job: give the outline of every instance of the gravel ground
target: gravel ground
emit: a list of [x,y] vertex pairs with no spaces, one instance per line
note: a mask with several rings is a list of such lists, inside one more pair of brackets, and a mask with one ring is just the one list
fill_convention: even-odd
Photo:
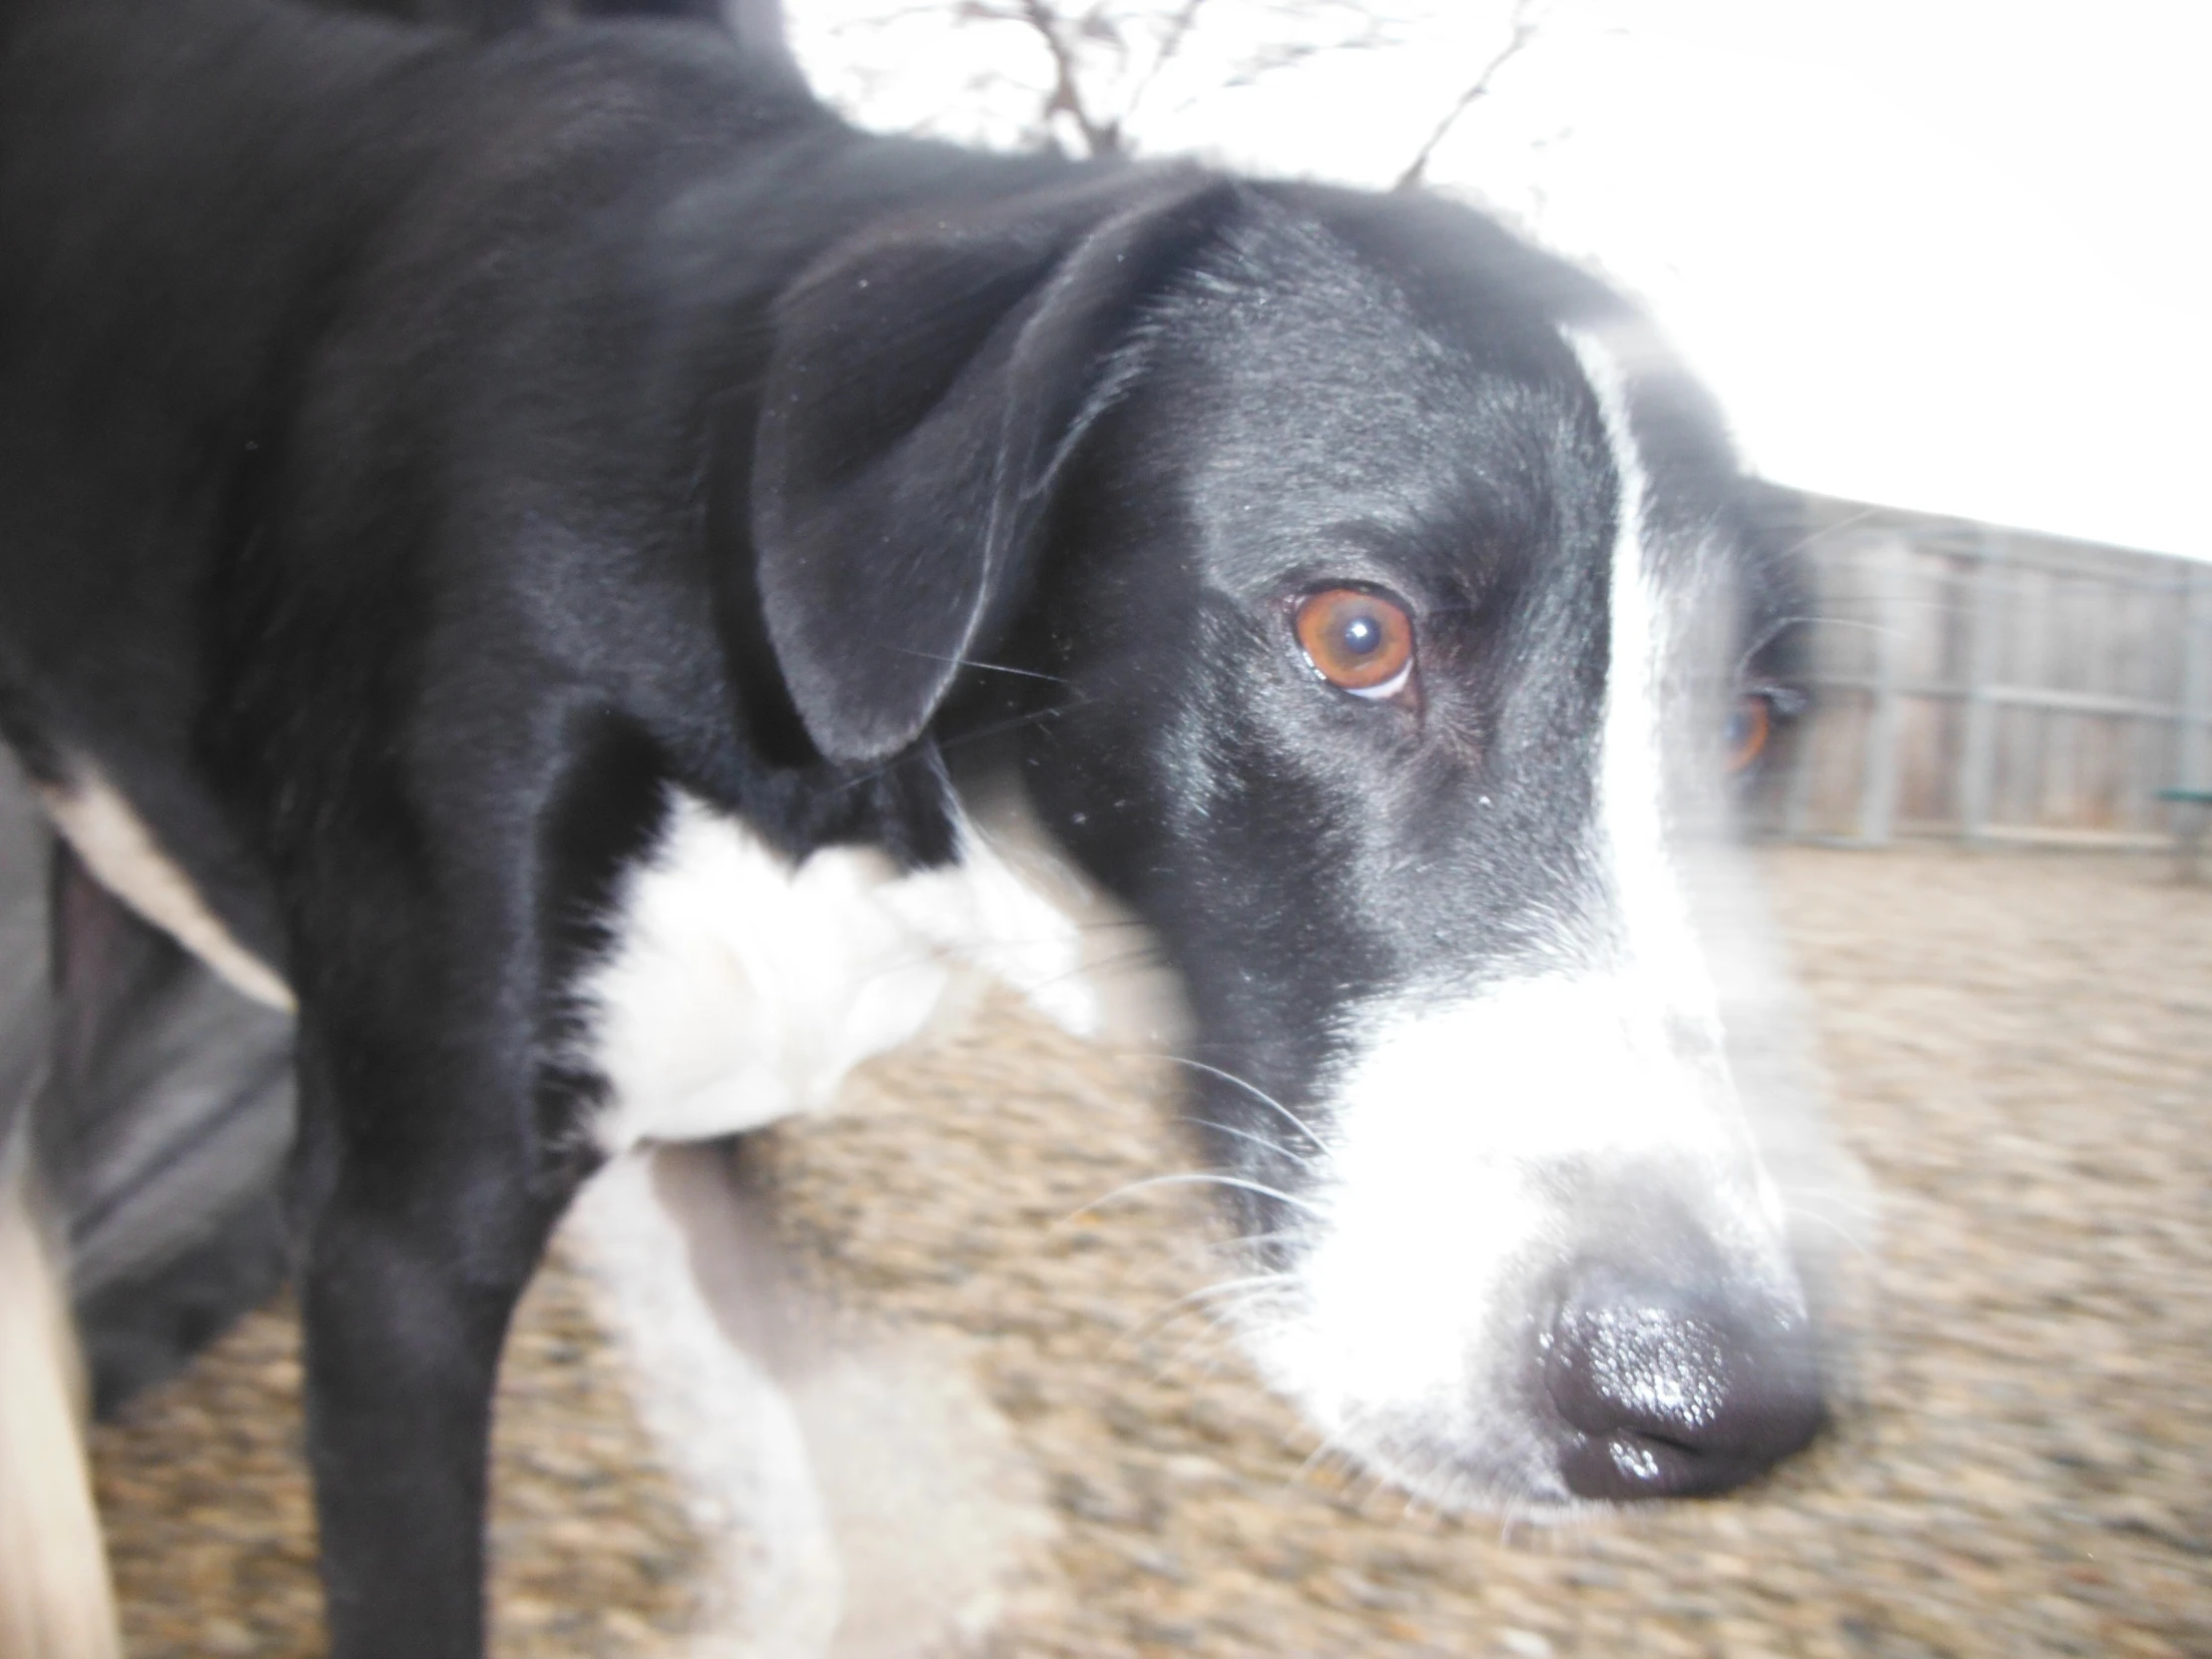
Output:
[[[849,1607],[837,1659],[925,1655],[1813,1655],[1857,1659],[1995,1654],[2212,1655],[2212,888],[2176,886],[2163,864],[2098,856],[1785,850],[1770,854],[1778,905],[1816,1005],[1843,1138],[1871,1169],[1883,1206],[1857,1403],[1819,1449],[1744,1496],[1545,1532],[1422,1514],[1346,1470],[1306,1463],[1313,1442],[1179,1298],[1218,1275],[1191,1191],[1159,1188],[1070,1214],[1133,1180],[1181,1166],[1150,1066],[1087,1051],[1000,1007],[959,1040],[857,1078],[851,1113],[778,1134],[758,1154],[780,1197],[766,1224],[829,1341],[785,1371],[821,1464]],[[707,1638],[731,1552],[626,1393],[606,1297],[570,1244],[525,1305],[501,1404],[495,1591],[503,1656],[780,1653],[771,1645]],[[96,1460],[134,1656],[317,1652],[290,1322],[279,1310],[253,1318],[192,1374],[97,1433]],[[957,1464],[874,1455],[901,1440],[962,1447]]]

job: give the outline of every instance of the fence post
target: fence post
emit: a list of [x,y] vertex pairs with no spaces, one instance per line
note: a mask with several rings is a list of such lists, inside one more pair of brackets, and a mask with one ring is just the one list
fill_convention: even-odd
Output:
[[1963,725],[1955,789],[1960,835],[1969,842],[1981,839],[1988,822],[1993,779],[1995,710],[1989,692],[1994,677],[1999,608],[2003,598],[2003,584],[1999,573],[2006,554],[2002,534],[1984,528],[1976,535],[1975,563],[1967,597],[1970,609]]
[[1829,735],[1820,700],[1820,684],[1832,674],[1836,649],[1829,624],[1839,605],[1836,547],[1835,531],[1825,526],[1809,533],[1801,543],[1810,577],[1807,584],[1812,615],[1806,622],[1812,636],[1805,665],[1815,700],[1811,718],[1806,721],[1792,749],[1790,771],[1783,790],[1782,825],[1785,839],[1804,840],[1810,831],[1814,788]]
[[2200,791],[2212,786],[2207,765],[2212,723],[2212,565],[2193,561],[2186,569],[2182,625],[2182,683],[2175,788]]
[[1903,535],[1894,532],[1883,537],[1875,564],[1876,681],[1861,783],[1860,841],[1870,845],[1887,845],[1892,838],[1898,792],[1898,758],[1901,712],[1898,685],[1902,676],[1906,611],[1904,585],[1908,569],[1908,548]]

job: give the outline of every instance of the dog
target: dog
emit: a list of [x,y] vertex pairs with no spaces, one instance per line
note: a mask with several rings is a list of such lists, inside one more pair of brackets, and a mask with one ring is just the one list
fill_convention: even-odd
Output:
[[956,961],[987,965],[1077,1028],[1098,1021],[1076,914],[1095,901],[1143,925],[1181,993],[1194,1118],[1258,1286],[1241,1318],[1262,1371],[1342,1449],[1431,1501],[1542,1512],[1727,1489],[1804,1446],[1825,1414],[1819,1333],[1770,1125],[1795,1120],[1769,967],[1742,960],[1732,793],[1788,693],[1795,598],[1710,405],[1614,293],[1452,202],[865,136],[816,104],[784,61],[696,23],[624,21],[474,35],[277,0],[0,0],[0,724],[83,865],[246,994],[296,1014],[297,1139],[288,1183],[330,1651],[340,1659],[479,1654],[487,1416],[504,1329],[556,1217],[593,1169],[642,1145],[743,1133],[825,1103],[842,1073],[927,1023]]

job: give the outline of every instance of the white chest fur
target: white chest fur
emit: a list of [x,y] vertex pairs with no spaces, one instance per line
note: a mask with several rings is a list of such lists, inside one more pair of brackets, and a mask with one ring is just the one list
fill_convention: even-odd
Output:
[[1080,1035],[1093,1032],[1101,1020],[1097,994],[1084,976],[1083,899],[1056,870],[1007,852],[970,826],[962,826],[960,857],[945,868],[903,874],[878,851],[846,847],[826,848],[796,866],[736,821],[682,796],[654,854],[631,871],[622,888],[612,950],[579,987],[590,1018],[589,1059],[612,1085],[613,1101],[596,1134],[610,1153],[647,1140],[701,1139],[739,1132],[828,1105],[847,1070],[920,1034],[965,970],[980,970],[1011,983],[1051,1018]]

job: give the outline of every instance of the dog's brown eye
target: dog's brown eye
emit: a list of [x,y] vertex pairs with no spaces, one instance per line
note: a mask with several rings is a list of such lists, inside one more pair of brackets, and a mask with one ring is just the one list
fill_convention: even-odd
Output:
[[1296,634],[1309,661],[1321,677],[1338,688],[1368,698],[1388,698],[1404,686],[1410,674],[1413,650],[1412,624],[1401,606],[1370,592],[1352,589],[1329,589],[1306,597],[1296,610]]
[[1772,714],[1767,697],[1748,695],[1738,699],[1726,731],[1727,766],[1730,773],[1740,773],[1748,769],[1758,758],[1766,746],[1772,729]]

